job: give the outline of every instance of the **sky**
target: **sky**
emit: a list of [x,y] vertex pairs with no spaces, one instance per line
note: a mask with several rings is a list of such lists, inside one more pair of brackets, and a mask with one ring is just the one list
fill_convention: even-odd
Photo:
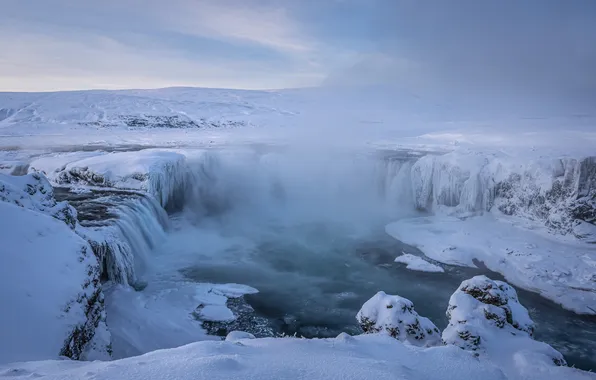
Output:
[[596,1],[588,0],[167,0],[0,0],[0,91],[42,91],[102,88],[107,89],[185,86],[263,89],[327,86],[389,85],[415,91],[465,91],[498,92],[504,90],[525,93],[596,93]]

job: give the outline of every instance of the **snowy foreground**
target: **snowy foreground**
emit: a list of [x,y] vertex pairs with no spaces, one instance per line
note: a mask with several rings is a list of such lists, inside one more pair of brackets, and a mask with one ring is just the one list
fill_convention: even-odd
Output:
[[510,369],[486,360],[476,358],[470,353],[453,346],[422,349],[405,345],[386,335],[368,335],[353,337],[342,335],[336,339],[306,340],[287,338],[244,339],[221,342],[201,342],[173,349],[156,351],[141,356],[110,362],[99,362],[47,361],[15,364],[0,366],[0,378],[13,378],[17,376],[61,380],[91,378],[99,380],[128,379],[132,380],[191,379],[272,379],[352,379],[356,380],[399,379],[409,380],[438,379],[480,379],[491,380],[520,379],[595,379],[596,375],[565,367],[546,367],[535,365],[523,355],[508,358],[518,369],[518,374],[511,374]]
[[[417,314],[410,300],[380,291],[364,304],[356,318],[364,334],[352,337],[342,334],[335,339],[253,338],[248,333],[234,332],[223,342],[207,334],[202,322],[229,322],[236,318],[227,301],[259,291],[245,285],[158,281],[146,276],[155,260],[150,253],[163,242],[171,224],[166,211],[190,210],[201,217],[239,206],[252,217],[255,210],[266,213],[271,205],[286,206],[297,219],[315,216],[366,223],[381,214],[387,233],[441,264],[486,268],[502,274],[511,284],[528,289],[579,313],[596,315],[596,164],[592,118],[568,119],[569,130],[561,135],[560,115],[547,115],[544,129],[529,130],[519,139],[519,125],[529,126],[531,118],[487,123],[480,114],[465,122],[443,118],[453,115],[446,111],[432,120],[424,119],[425,109],[415,108],[414,115],[396,117],[378,104],[370,109],[345,107],[344,102],[326,103],[328,96],[299,91],[263,92],[187,89],[166,89],[153,91],[83,92],[48,94],[0,94],[0,233],[1,249],[0,378],[41,377],[60,379],[289,379],[300,378],[329,379],[595,379],[596,375],[565,366],[564,357],[547,344],[533,340],[534,325],[511,285],[479,276],[463,282],[451,297],[446,313],[450,324],[441,332],[429,319]],[[410,269],[441,274],[445,269],[419,256],[405,253],[394,260]],[[324,143],[330,139],[338,142],[339,160],[334,162]],[[57,202],[54,186],[65,187],[73,201]],[[294,152],[287,143],[300,139]],[[345,130],[326,129],[340,124]]]
[[108,362],[45,361],[0,365],[0,378],[12,378],[19,376],[53,379],[160,379],[294,379],[298,378],[329,379],[372,379],[387,378],[412,380],[419,379],[552,379],[595,379],[596,374],[565,367],[562,355],[546,344],[531,339],[534,327],[525,308],[519,304],[514,290],[507,284],[479,276],[463,283],[450,300],[448,312],[450,323],[441,340],[438,335],[439,331],[428,319],[418,315],[409,300],[379,292],[364,305],[357,317],[367,335],[351,336],[342,333],[335,339],[255,338],[250,334],[236,331],[229,334],[223,342],[199,342],[176,348],[156,351],[139,356]]

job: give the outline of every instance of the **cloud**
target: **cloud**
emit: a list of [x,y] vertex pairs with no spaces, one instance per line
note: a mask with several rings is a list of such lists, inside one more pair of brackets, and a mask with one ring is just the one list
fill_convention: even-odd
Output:
[[208,37],[252,43],[284,52],[295,53],[302,53],[313,52],[316,48],[316,44],[293,18],[289,16],[287,10],[282,7],[275,7],[255,6],[254,2],[249,5],[245,2],[224,0],[220,2],[208,1],[193,2],[185,1],[174,1],[165,12],[161,8],[162,2],[153,10],[160,16],[164,25],[173,30],[203,37]]
[[102,87],[153,87],[167,85],[189,85],[246,88],[273,88],[312,86],[322,83],[348,85],[377,84],[406,88],[411,91],[450,94],[518,94],[528,96],[551,94],[563,97],[570,93],[596,94],[596,3],[592,0],[451,0],[216,0],[102,0],[4,0],[0,20],[0,89],[52,89]]
[[300,27],[284,8],[257,3],[258,7],[249,7],[240,2],[224,0],[220,2],[172,0],[166,7],[163,2],[155,0],[118,2],[111,0],[101,2],[56,0],[51,3],[31,0],[14,1],[8,0],[4,13],[0,15],[0,90],[43,90],[89,88],[138,88],[183,85],[244,88],[273,88],[310,86],[318,84],[324,76],[323,69],[318,63],[324,49]]
[[[451,1],[431,0],[374,0],[376,12],[371,23],[371,38],[377,42],[375,55],[364,55],[345,70],[349,77],[355,68],[365,73],[364,65],[371,67],[371,82],[391,82],[395,85],[405,84],[421,88],[474,93],[516,93],[528,95],[559,94],[566,97],[569,93],[596,93],[596,2],[589,0],[562,1],[554,0],[455,0]],[[388,59],[384,58],[384,66],[379,68],[379,57],[391,57],[395,63],[387,65]]]

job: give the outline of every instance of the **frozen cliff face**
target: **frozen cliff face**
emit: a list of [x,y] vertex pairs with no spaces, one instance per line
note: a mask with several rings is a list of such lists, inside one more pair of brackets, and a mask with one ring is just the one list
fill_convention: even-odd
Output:
[[40,158],[31,162],[29,170],[33,172],[43,172],[55,184],[65,186],[90,186],[143,191],[156,198],[163,208],[174,208],[180,206],[182,194],[188,181],[188,171],[185,155],[176,152],[164,150],[147,149],[142,151],[109,153],[99,152],[85,152]]
[[519,157],[514,158],[496,154],[485,154],[459,151],[441,155],[427,155],[417,160],[412,166],[410,176],[415,208],[425,211],[442,210],[459,215],[466,215],[496,210],[506,215],[514,215],[535,221],[546,226],[554,233],[569,234],[588,242],[596,242],[596,157],[552,159],[542,159],[527,161]]
[[380,291],[364,304],[356,317],[361,327],[365,333],[382,333],[387,334],[394,338],[411,344],[417,346],[433,346],[442,344],[438,328],[427,318],[418,315],[414,308],[413,303],[408,299],[397,296],[388,295],[382,291]]
[[442,337],[444,343],[454,345],[466,350],[475,351],[480,353],[504,350],[518,356],[539,355],[543,358],[547,357],[555,365],[566,365],[564,358],[560,353],[544,343],[533,340],[534,324],[530,318],[527,309],[519,303],[516,292],[511,286],[504,282],[491,280],[485,276],[477,276],[469,280],[464,281],[450,298],[447,313],[449,324],[443,332]]
[[[0,268],[0,286],[4,289],[2,312],[0,316],[0,362],[56,358],[60,355],[82,360],[88,355],[96,358],[109,356],[109,337],[105,328],[105,314],[103,294],[99,278],[99,265],[89,245],[63,222],[46,214],[5,202],[0,202],[0,239],[2,243],[2,264]],[[102,339],[94,339],[97,329],[102,331]]]
[[596,156],[582,159],[564,159],[552,161],[550,165],[540,170],[529,168],[519,173],[512,172],[505,178],[495,184],[492,190],[492,200],[487,204],[487,208],[494,207],[506,215],[518,215],[542,222],[552,230],[564,234],[571,233],[581,239],[596,241],[596,237],[586,224],[593,225],[596,220]]
[[[3,262],[0,281],[8,296],[3,306],[9,313],[2,313],[0,324],[3,338],[0,344],[0,361],[51,358],[61,355],[76,359],[89,357],[100,358],[109,356],[109,336],[105,324],[104,298],[100,282],[100,266],[89,244],[74,231],[79,228],[75,210],[66,202],[56,202],[50,185],[43,175],[32,174],[19,177],[0,175],[0,211],[1,217],[0,239],[3,243]],[[96,331],[102,332],[96,337]]]

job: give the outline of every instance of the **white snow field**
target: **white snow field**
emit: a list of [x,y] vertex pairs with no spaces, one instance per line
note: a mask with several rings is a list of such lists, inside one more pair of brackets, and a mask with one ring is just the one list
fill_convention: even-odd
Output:
[[[550,107],[520,107],[508,113],[497,106],[483,109],[462,103],[442,103],[381,88],[253,91],[183,88],[151,90],[89,91],[54,93],[0,93],[0,305],[0,378],[39,377],[62,379],[284,379],[305,378],[328,379],[595,379],[595,374],[565,366],[558,348],[573,365],[577,354],[584,369],[596,369],[592,338],[596,329],[596,257],[596,115],[593,111]],[[529,315],[508,284],[476,277],[468,283],[460,281],[489,271],[501,273],[509,283],[545,297],[527,308],[543,322],[555,308],[577,324],[564,351],[556,343],[570,325],[537,331],[549,344],[536,341],[509,321],[495,327],[490,316]],[[291,328],[305,336],[334,337],[337,325],[357,328],[329,339],[267,338],[251,329],[227,333],[241,322],[235,302],[283,332]],[[465,290],[466,285],[499,288],[507,299],[495,308]],[[369,334],[358,335],[363,316],[375,320]],[[480,330],[482,344],[468,347],[461,342]],[[441,310],[434,315],[418,315],[409,299],[398,296],[403,290],[420,311]],[[391,243],[377,239],[379,230]],[[578,316],[544,300],[550,299]]]

